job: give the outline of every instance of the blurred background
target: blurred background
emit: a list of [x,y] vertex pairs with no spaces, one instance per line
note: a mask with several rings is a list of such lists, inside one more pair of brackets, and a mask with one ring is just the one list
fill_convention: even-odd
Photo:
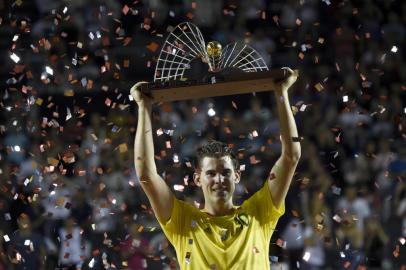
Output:
[[[133,164],[133,144],[137,119],[136,105],[129,98],[129,88],[139,80],[151,81],[160,48],[169,32],[180,22],[191,21],[200,28],[206,41],[216,40],[223,44],[243,40],[259,51],[269,66],[276,68],[287,66],[300,70],[300,77],[289,93],[302,144],[302,156],[286,201],[286,214],[280,219],[270,245],[271,269],[406,269],[406,169],[405,96],[406,86],[405,41],[406,1],[352,0],[219,1],[211,0],[130,1],[70,0],[0,0],[0,41],[2,65],[0,71],[0,269],[178,269],[175,253],[163,234],[139,185]],[[240,160],[243,178],[236,190],[235,203],[239,204],[261,187],[280,152],[279,127],[273,92],[159,104],[153,110],[156,162],[159,171],[177,197],[202,208],[202,195],[191,179],[193,155],[196,147],[210,139],[221,140],[233,146]]]

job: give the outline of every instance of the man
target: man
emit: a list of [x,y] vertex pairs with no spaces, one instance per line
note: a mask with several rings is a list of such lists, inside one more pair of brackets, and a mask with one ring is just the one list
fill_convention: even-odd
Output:
[[274,91],[279,115],[282,146],[282,152],[280,157],[274,165],[264,186],[240,206],[235,206],[232,198],[235,186],[240,180],[241,174],[238,168],[237,161],[231,150],[225,144],[214,141],[200,148],[197,152],[197,160],[194,178],[195,184],[202,189],[205,202],[203,211],[198,209],[191,205],[177,199],[158,173],[154,160],[154,150],[151,121],[152,100],[141,93],[138,88],[142,82],[138,83],[132,87],[131,93],[138,106],[138,121],[134,148],[135,168],[143,189],[148,197],[154,212],[166,236],[175,248],[180,268],[185,269],[270,269],[268,254],[270,240],[274,229],[279,218],[284,212],[284,201],[301,153],[297,130],[293,115],[291,111],[288,96],[288,89],[296,81],[298,73],[288,68],[289,77],[279,84]]

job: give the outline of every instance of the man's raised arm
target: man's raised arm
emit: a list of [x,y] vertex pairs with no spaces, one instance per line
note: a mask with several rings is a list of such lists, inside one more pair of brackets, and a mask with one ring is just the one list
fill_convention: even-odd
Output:
[[274,204],[277,208],[284,202],[297,165],[301,155],[301,146],[298,137],[298,133],[296,125],[290,106],[288,94],[288,90],[294,83],[298,77],[298,73],[290,69],[286,69],[289,73],[289,77],[278,85],[277,89],[274,91],[278,110],[281,136],[282,150],[281,155],[273,167],[268,179],[268,184]]
[[173,205],[173,194],[163,179],[159,176],[154,159],[154,149],[151,120],[152,100],[140,92],[139,87],[144,82],[140,82],[131,87],[131,94],[138,106],[138,120],[134,146],[134,159],[135,169],[141,185],[149,200],[155,214],[159,221],[166,222],[171,216]]

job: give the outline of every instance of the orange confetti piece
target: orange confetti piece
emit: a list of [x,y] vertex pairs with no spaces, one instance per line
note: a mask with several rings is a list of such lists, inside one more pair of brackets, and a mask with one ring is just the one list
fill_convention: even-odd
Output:
[[60,197],[58,199],[57,197],[56,204],[58,206],[60,206],[64,205],[65,199],[66,198]]
[[276,242],[276,246],[277,245],[280,247],[284,247],[284,243],[285,243],[282,239],[278,238]]
[[155,42],[151,42],[148,46],[147,44],[147,49],[152,52],[155,52],[159,47],[159,45]]
[[126,46],[132,41],[132,38],[130,37],[126,37],[123,42],[123,45]]
[[127,5],[125,5],[122,10],[122,11],[126,16],[127,14],[130,9]]
[[186,17],[191,20],[195,17],[194,16],[193,13],[189,12],[186,14]]
[[124,153],[128,151],[128,148],[126,143],[122,143],[124,144],[120,144],[119,147],[119,151],[120,153]]
[[315,86],[316,90],[320,92],[321,91],[324,89],[323,85],[321,83],[317,83]]
[[74,91],[71,89],[66,89],[64,92],[64,96],[66,96],[70,97],[74,96]]
[[302,22],[298,17],[296,20],[296,25],[300,26]]
[[108,98],[106,98],[105,103],[106,106],[110,106],[112,101]]
[[37,98],[35,102],[37,105],[41,106],[43,102],[43,99],[39,98]]
[[47,160],[48,164],[52,165],[53,166],[57,166],[59,162],[60,161],[54,158],[48,157]]
[[277,24],[279,27],[279,17],[275,15],[275,16],[272,17],[272,18],[276,25]]
[[295,210],[291,210],[292,215],[295,217],[299,217],[299,212]]

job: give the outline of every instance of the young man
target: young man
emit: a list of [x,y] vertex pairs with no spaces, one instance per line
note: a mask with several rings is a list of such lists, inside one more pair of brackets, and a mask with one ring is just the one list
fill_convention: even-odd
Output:
[[154,160],[154,150],[151,121],[152,100],[142,94],[138,89],[141,82],[132,87],[131,93],[138,106],[138,121],[134,148],[135,168],[143,189],[148,197],[154,212],[166,236],[175,248],[179,264],[181,269],[215,269],[219,270],[242,269],[270,269],[269,256],[269,243],[274,229],[279,218],[284,212],[284,201],[301,153],[297,129],[288,99],[288,89],[296,81],[298,74],[288,68],[289,77],[279,84],[274,91],[279,115],[282,149],[281,155],[273,167],[264,186],[240,206],[235,206],[232,198],[235,186],[240,180],[241,174],[238,168],[237,161],[231,150],[225,144],[215,141],[198,149],[196,168],[194,175],[194,181],[202,190],[205,200],[204,209],[200,210],[193,206],[175,198],[172,192],[158,173]]

